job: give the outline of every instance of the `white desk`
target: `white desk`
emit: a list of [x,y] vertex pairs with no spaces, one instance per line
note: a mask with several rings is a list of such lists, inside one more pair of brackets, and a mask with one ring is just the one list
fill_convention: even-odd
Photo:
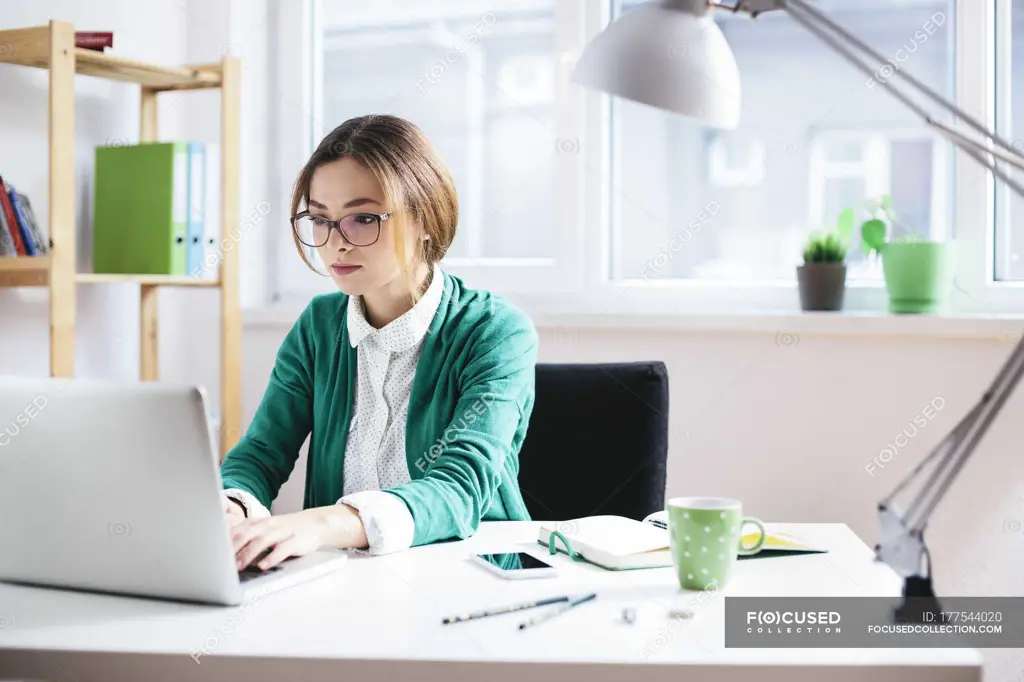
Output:
[[[508,551],[517,545],[544,553],[536,541],[536,523],[489,523],[472,540],[423,547],[384,557],[355,556],[339,574],[271,595],[254,607],[229,609],[0,584],[0,679],[46,679],[67,682],[242,680],[249,682],[478,679],[485,682],[705,681],[862,682],[981,681],[981,655],[975,649],[724,649],[722,596],[898,596],[900,582],[844,524],[769,525],[779,530],[795,530],[831,550],[829,554],[742,560],[732,580],[688,623],[671,618],[667,611],[701,593],[679,591],[672,568],[613,573],[557,555],[563,574],[556,579],[504,582],[463,559],[471,553]],[[596,600],[535,628],[519,631],[516,627],[531,611],[442,626],[442,617],[539,596],[583,592],[592,586],[600,594]],[[638,620],[631,626],[617,621],[624,606],[635,607]]]

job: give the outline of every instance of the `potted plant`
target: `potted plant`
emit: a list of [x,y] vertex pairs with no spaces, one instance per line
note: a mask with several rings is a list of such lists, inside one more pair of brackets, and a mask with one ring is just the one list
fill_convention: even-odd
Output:
[[942,312],[946,308],[957,264],[956,243],[928,240],[911,228],[901,237],[890,237],[895,226],[906,228],[897,221],[890,197],[885,196],[870,206],[872,216],[861,225],[861,235],[865,254],[877,253],[881,256],[890,312],[898,314],[918,314]]
[[845,261],[855,219],[853,208],[846,208],[840,214],[836,230],[828,232],[815,232],[811,234],[803,250],[803,264],[797,267],[797,276],[801,305],[803,311],[842,311],[845,291],[846,267]]

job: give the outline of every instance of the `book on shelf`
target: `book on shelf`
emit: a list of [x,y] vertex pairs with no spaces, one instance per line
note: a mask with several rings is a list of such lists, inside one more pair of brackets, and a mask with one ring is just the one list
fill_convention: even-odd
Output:
[[203,232],[199,268],[188,273],[193,277],[203,281],[216,281],[219,276],[219,263],[222,256],[220,235],[221,207],[220,197],[221,187],[221,159],[219,143],[207,143],[205,155],[205,179]]
[[75,44],[77,48],[83,48],[102,52],[107,48],[113,48],[113,32],[108,32],[75,31]]
[[11,205],[9,197],[2,177],[0,177],[0,211],[4,214],[5,228],[14,245],[17,256],[23,256],[28,255],[15,214]]
[[219,168],[213,168],[220,158],[216,144],[202,142],[172,141],[96,147],[95,155],[95,174],[93,240],[93,272],[108,274],[147,274],[189,276],[199,279],[210,279],[211,270],[215,278],[216,267],[209,268],[206,256],[208,242],[219,228],[219,216],[211,216],[210,207],[219,205]]
[[27,196],[16,189],[0,177],[0,257],[40,256],[49,252],[50,247],[47,232],[40,226]]
[[16,257],[20,255],[17,246],[14,241],[13,237],[8,226],[8,221],[6,212],[0,205],[0,257]]
[[204,142],[189,142],[188,147],[188,203],[189,207],[186,232],[186,272],[194,276],[201,271],[205,210],[205,154],[206,150]]
[[37,219],[35,212],[27,195],[17,192],[16,194],[22,211],[27,221],[28,228],[38,252],[44,254],[49,253],[51,246],[48,232]]

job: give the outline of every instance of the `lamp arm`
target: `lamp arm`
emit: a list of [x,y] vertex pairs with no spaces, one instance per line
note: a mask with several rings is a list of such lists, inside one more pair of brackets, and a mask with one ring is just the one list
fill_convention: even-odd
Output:
[[[882,506],[887,506],[920,475],[923,470],[934,460],[941,456],[943,462],[946,461],[948,455],[951,450],[962,438],[972,422],[976,420],[981,408],[980,402],[940,441],[927,456],[923,459],[878,503]],[[942,468],[941,463],[936,469]]]
[[[962,133],[942,124],[935,122],[929,124],[961,150],[976,161],[1015,192],[1020,197],[1024,197],[1024,187],[1010,176],[1001,166],[990,160],[993,155],[1003,158],[1007,154],[1001,150],[985,147],[979,142],[969,139]],[[1010,153],[1015,157],[1009,163],[1019,168],[1023,168],[1024,158],[1015,151]]]
[[[926,464],[935,459],[939,460],[901,518],[896,509],[890,509],[902,522],[904,535],[918,538],[923,551],[922,535],[928,521],[1010,395],[1024,374],[1024,337],[1022,337],[989,388],[975,407],[923,462],[880,503],[880,508],[888,509],[894,496],[920,475]],[[968,114],[910,75],[902,71],[899,75],[925,95],[984,136],[980,141],[960,131],[935,120],[927,111],[888,80],[880,82],[883,87],[947,139],[1009,186],[1019,196],[1024,197],[1024,189],[993,157],[1024,170],[1024,158],[1006,141]],[[772,2],[867,76],[873,77],[873,70],[850,46],[869,56],[878,63],[886,63],[885,58],[804,0],[751,0],[745,4],[748,10],[759,3],[763,9]]]
[[[737,0],[730,6],[723,4],[722,0],[709,0],[710,7],[749,14],[755,18],[761,13],[778,10],[784,11],[787,15],[821,40],[839,55],[869,78],[874,78],[876,70],[854,53],[854,49],[870,58],[874,64],[888,64],[886,57],[804,0]],[[877,82],[923,120],[929,126],[937,130],[995,174],[998,170],[990,162],[979,159],[967,146],[973,147],[1024,170],[1024,159],[1011,143],[991,130],[975,117],[963,110],[912,75],[901,70],[895,73],[929,99],[950,113],[986,139],[978,141],[938,121],[924,108],[897,88],[890,78]],[[997,177],[1008,184],[1016,185],[1015,190],[1024,196],[1024,188],[1005,175],[997,173]]]
[[922,532],[935,508],[944,496],[966,462],[970,457],[1024,374],[1024,339],[1022,339],[1002,367],[991,385],[971,412],[961,423],[955,432],[958,436],[953,448],[933,471],[925,485],[907,508],[906,518],[909,523],[909,530]]
[[[869,78],[874,78],[875,70],[852,50],[844,41],[872,58],[876,64],[887,64],[887,59],[865,44],[840,26],[812,8],[808,7],[802,0],[777,0],[779,7],[790,17],[829,46],[834,51]],[[877,81],[905,105],[927,122],[931,122],[931,115],[917,103],[899,90],[889,80]],[[941,105],[960,115],[955,106],[945,101],[923,84],[909,76],[900,72],[914,85],[933,98]],[[838,35],[839,40],[828,32]]]
[[[1024,160],[1015,149],[1008,152],[1001,148],[994,148],[986,146],[983,140],[977,140],[958,130],[953,127],[933,120],[929,125],[944,136],[948,138],[950,142],[960,147],[969,146],[978,152],[994,156],[1001,160],[1014,166],[1018,169],[1024,170]],[[1000,178],[1009,184],[1010,181],[1004,178]]]
[[[923,533],[932,514],[946,494],[962,468],[1024,374],[1024,337],[1018,343],[990,386],[975,406],[960,422],[878,505],[882,537],[876,548],[877,558],[890,566],[908,581],[907,586],[919,591],[919,596],[932,596],[930,568],[923,570],[927,553]],[[921,485],[904,514],[891,501],[920,475],[927,465],[937,458],[939,462],[933,467],[926,482]]]
[[[975,406],[923,461],[918,464],[878,505],[882,529],[882,540],[876,548],[878,557],[906,578],[903,596],[926,597],[934,601],[928,557],[923,535],[929,519],[1024,374],[1024,337],[1022,337],[987,390]],[[980,135],[975,137],[936,120],[925,109],[895,86],[892,79],[876,81],[935,130],[1004,183],[1019,197],[1024,197],[1024,187],[1010,176],[1005,165],[1024,170],[1024,157],[1005,139],[912,76],[901,70],[897,74],[929,99],[936,103]],[[781,10],[870,78],[874,78],[874,70],[855,51],[868,56],[877,64],[888,63],[883,56],[803,0],[734,0],[733,6],[726,6],[723,0],[709,0],[708,6],[751,14],[752,18],[765,11]],[[894,497],[920,476],[927,464],[938,461],[903,515],[892,503]]]
[[[811,19],[832,32],[871,58],[875,64],[885,64],[890,62],[883,55],[831,19],[824,13],[804,0],[776,0],[789,15],[824,40],[820,33],[810,27],[809,23]],[[899,76],[929,99],[957,117],[975,131],[992,139],[997,146],[1017,155],[1010,142],[993,133],[978,119],[962,109],[908,72],[898,70]],[[825,41],[834,49],[850,60],[847,47],[833,39]],[[929,115],[915,106],[908,105],[932,126],[934,122]],[[860,69],[870,77],[874,77],[874,71],[861,62]],[[887,78],[881,84],[895,94],[895,89]],[[806,15],[801,17],[795,14],[794,7]]]

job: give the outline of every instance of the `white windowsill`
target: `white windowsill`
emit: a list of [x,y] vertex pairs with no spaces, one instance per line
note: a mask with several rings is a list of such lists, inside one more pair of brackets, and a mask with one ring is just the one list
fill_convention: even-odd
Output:
[[[654,314],[650,313],[626,313],[602,314],[581,312],[532,314],[532,318],[538,329],[611,331],[618,330],[640,330],[658,332],[724,333],[776,334],[779,343],[793,342],[789,335],[800,337],[881,337],[955,340],[959,339],[990,340],[1009,344],[1024,336],[1024,314],[999,314],[901,315],[872,312],[806,313],[795,311],[772,312],[757,310],[747,312],[707,313],[703,312]],[[279,304],[243,309],[243,324],[246,329],[287,329],[294,323],[304,306],[289,304]],[[35,302],[38,295],[46,292],[31,290],[28,302]],[[45,316],[47,310],[39,305],[40,316]]]
[[[798,342],[800,336],[851,337],[863,336],[910,337],[937,339],[984,339],[1009,343],[1014,342],[1024,335],[1024,315],[965,314],[955,315],[898,315],[866,312],[810,313],[795,311],[781,311],[774,313],[753,311],[724,313],[622,314],[606,315],[581,313],[532,315],[535,324],[539,329],[677,331],[711,333],[751,333],[775,335],[781,344]],[[245,328],[269,328],[290,327],[303,309],[292,305],[273,305],[245,310],[243,316]]]

